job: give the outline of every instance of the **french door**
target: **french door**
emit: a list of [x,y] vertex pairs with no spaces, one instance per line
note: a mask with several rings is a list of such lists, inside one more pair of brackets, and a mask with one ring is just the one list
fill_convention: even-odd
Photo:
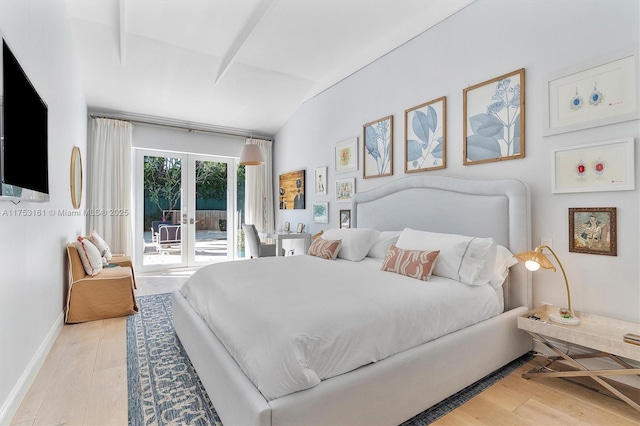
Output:
[[237,210],[238,203],[237,190],[237,165],[235,159],[223,157],[198,155],[139,149],[136,154],[136,242],[136,262],[145,270],[196,266],[235,258]]

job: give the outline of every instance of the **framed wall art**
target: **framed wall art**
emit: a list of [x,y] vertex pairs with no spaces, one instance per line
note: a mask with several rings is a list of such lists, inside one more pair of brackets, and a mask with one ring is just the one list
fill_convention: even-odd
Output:
[[316,223],[329,223],[328,208],[328,202],[313,202],[313,221]]
[[615,207],[607,207],[603,208],[569,208],[569,251],[571,252],[606,255],[617,256],[617,220]]
[[431,170],[442,169],[446,167],[446,97],[442,97],[409,109],[405,111],[404,133],[405,137],[405,173],[410,173]]
[[358,171],[358,138],[354,137],[337,143],[335,147],[335,173],[344,173]]
[[463,128],[463,164],[468,165],[523,158],[525,153],[525,68],[515,71],[475,85],[463,90],[463,113],[464,117]]
[[559,193],[635,190],[635,169],[634,162],[635,158],[634,137],[553,149],[552,167],[552,193]]
[[346,179],[342,179],[336,180],[336,201],[350,201],[355,193],[355,178],[348,178]]
[[393,116],[391,115],[371,122],[363,125],[363,178],[369,178],[391,176],[393,173]]
[[339,214],[340,220],[340,228],[343,229],[350,228],[351,220],[351,210],[340,210],[340,216]]
[[319,167],[315,169],[315,180],[314,178],[315,195],[327,195],[327,167]]
[[549,78],[544,91],[546,99],[547,111],[545,117],[545,128],[543,132],[545,136],[626,121],[640,118],[640,99],[638,79],[638,45],[632,49],[625,50],[571,69],[556,73]]
[[279,208],[283,210],[292,209],[305,209],[305,169],[279,175]]

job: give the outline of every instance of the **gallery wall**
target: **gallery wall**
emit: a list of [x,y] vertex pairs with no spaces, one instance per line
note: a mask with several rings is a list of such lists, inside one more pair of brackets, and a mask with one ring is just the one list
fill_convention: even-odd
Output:
[[[21,202],[16,205],[8,201],[0,201],[0,424],[7,423],[45,358],[62,325],[67,283],[66,244],[85,232],[85,217],[72,207],[70,192],[70,165],[72,148],[77,145],[81,151],[86,174],[86,101],[65,3],[58,1],[14,1],[2,0],[0,4],[0,28],[25,72],[48,107],[48,151],[50,202],[45,203]],[[29,159],[25,157],[23,166],[29,168]],[[84,197],[81,208],[85,208]]]
[[[552,153],[555,148],[633,137],[637,146],[640,135],[639,120],[630,121],[544,137],[546,105],[545,90],[550,77],[564,70],[572,70],[628,48],[637,47],[640,37],[640,4],[636,1],[510,1],[478,0],[458,13],[305,103],[274,137],[274,188],[279,174],[306,169],[306,208],[302,210],[276,210],[276,228],[282,228],[284,221],[305,223],[311,233],[337,227],[339,209],[349,209],[349,203],[335,201],[335,180],[352,177],[356,178],[356,192],[366,191],[408,175],[404,173],[404,110],[446,95],[447,168],[422,173],[480,179],[513,178],[525,181],[531,189],[533,246],[548,237],[566,269],[571,286],[573,309],[640,322],[639,220],[640,215],[637,176],[634,190],[556,194],[551,191]],[[463,89],[521,68],[525,68],[525,158],[463,166]],[[568,211],[570,207],[617,207],[618,256],[610,256],[569,252]],[[389,115],[394,117],[393,176],[362,179],[362,128],[364,124]],[[545,303],[566,305],[563,275],[542,270],[533,276],[534,307]],[[359,139],[360,168],[357,172],[338,174],[334,173],[334,149],[337,143],[355,137]],[[314,195],[313,176],[316,167],[328,166],[328,195]],[[329,224],[313,223],[311,206],[314,201],[329,202]],[[635,149],[636,164],[640,150]]]

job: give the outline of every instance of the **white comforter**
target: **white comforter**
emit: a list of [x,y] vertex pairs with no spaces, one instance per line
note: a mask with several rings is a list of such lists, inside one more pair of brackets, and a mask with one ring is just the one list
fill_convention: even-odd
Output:
[[302,256],[262,258],[215,264],[199,269],[182,287],[181,292],[207,323],[248,377],[268,401],[316,385],[322,380],[344,373],[499,314],[502,308],[498,295],[492,286],[470,286],[448,279],[434,276],[426,282],[380,270],[380,263],[373,261],[352,262],[343,260],[330,261],[306,255]]

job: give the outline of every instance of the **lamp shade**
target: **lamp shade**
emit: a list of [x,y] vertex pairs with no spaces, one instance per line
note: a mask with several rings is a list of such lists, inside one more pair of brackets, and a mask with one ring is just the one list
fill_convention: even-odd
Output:
[[542,247],[538,247],[533,251],[529,251],[518,254],[514,256],[520,261],[525,263],[525,267],[529,270],[534,271],[538,270],[541,266],[544,269],[550,269],[554,272],[556,272],[556,269],[546,256],[542,254]]
[[243,146],[240,155],[240,164],[245,166],[250,165],[260,165],[264,164],[264,159],[260,148],[257,144],[248,143]]

